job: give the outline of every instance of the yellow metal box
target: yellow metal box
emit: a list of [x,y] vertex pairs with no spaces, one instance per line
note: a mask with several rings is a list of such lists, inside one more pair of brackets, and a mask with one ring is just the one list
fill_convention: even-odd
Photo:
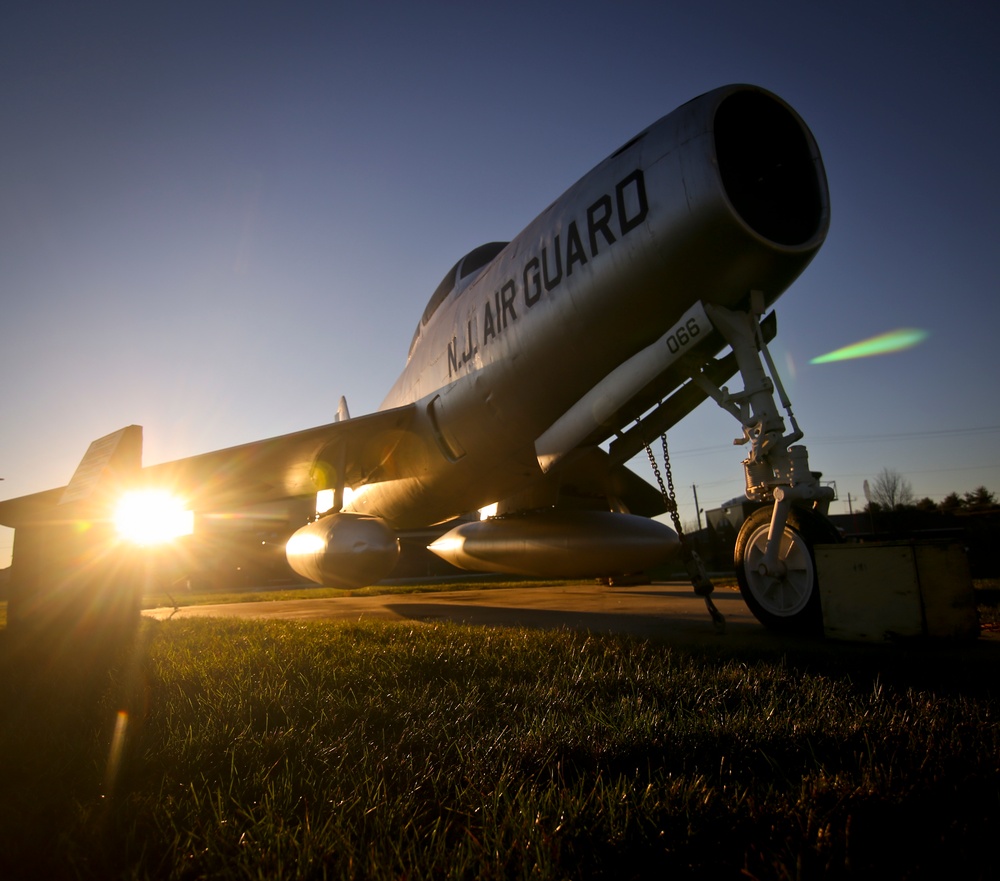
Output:
[[817,546],[815,552],[825,635],[832,638],[857,641],[887,641],[906,638],[968,639],[978,637],[979,625],[968,562],[964,547],[956,542],[915,540]]

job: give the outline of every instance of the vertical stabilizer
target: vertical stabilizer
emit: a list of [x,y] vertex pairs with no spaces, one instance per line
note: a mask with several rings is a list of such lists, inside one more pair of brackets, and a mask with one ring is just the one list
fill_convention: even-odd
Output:
[[132,477],[142,468],[142,426],[131,425],[92,442],[60,498],[59,504],[92,501],[98,488]]
[[341,396],[340,399],[336,415],[334,422],[337,423],[346,421],[350,419],[350,416],[345,396]]

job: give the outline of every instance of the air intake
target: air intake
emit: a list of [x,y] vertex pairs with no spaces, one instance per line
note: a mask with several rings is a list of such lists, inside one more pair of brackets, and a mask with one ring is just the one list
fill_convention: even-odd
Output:
[[727,96],[718,107],[715,118],[715,147],[722,181],[732,206],[747,225],[761,236],[777,244],[792,247],[809,242],[818,232],[824,217],[824,185],[821,179],[822,167],[811,137],[801,121],[789,109],[769,95],[754,91],[743,91]]

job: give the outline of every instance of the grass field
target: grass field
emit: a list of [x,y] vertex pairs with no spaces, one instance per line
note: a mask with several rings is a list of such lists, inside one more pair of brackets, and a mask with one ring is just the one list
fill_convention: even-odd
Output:
[[214,619],[143,623],[135,648],[96,678],[72,662],[33,674],[6,656],[0,682],[0,878],[356,878],[939,877],[996,878],[993,835],[1000,822],[1000,667],[994,645],[929,651],[823,645],[770,655],[675,649],[657,642],[563,632],[472,628],[456,625],[254,622]]

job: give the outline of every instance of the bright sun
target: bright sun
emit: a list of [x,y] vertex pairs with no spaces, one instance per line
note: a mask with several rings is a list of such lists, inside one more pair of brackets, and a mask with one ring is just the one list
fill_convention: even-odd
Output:
[[193,532],[193,512],[186,510],[184,501],[166,491],[158,490],[139,490],[125,494],[117,506],[114,517],[116,529],[122,537],[138,545],[150,545],[164,543]]

